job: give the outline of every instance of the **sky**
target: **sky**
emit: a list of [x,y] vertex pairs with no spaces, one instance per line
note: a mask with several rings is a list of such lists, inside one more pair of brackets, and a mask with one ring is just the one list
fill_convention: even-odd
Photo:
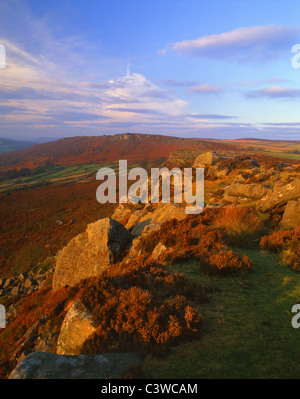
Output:
[[[52,139],[63,137],[119,134],[124,132],[159,134],[182,137],[215,138],[225,139],[248,138],[300,140],[300,27],[300,1],[294,0],[110,0],[0,0],[0,136],[14,139],[35,140],[42,137]],[[5,48],[5,66],[3,62]]]

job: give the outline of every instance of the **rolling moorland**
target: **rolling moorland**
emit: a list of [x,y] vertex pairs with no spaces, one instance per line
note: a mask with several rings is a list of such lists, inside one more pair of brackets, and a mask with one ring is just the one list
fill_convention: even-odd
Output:
[[[0,155],[0,271],[0,302],[7,308],[7,328],[0,332],[0,378],[51,378],[59,375],[68,378],[112,377],[181,378],[299,378],[299,331],[291,327],[292,305],[299,303],[300,291],[299,269],[300,265],[300,142],[243,139],[230,141],[190,139],[136,134],[126,134],[117,136],[77,137],[39,145]],[[199,215],[186,216],[184,204],[98,204],[95,197],[99,183],[95,179],[95,172],[102,166],[117,168],[118,159],[127,159],[130,167],[139,165],[147,169],[160,166],[205,168],[205,211]],[[94,365],[98,355],[106,356],[108,369]],[[61,359],[69,366],[59,370]]]

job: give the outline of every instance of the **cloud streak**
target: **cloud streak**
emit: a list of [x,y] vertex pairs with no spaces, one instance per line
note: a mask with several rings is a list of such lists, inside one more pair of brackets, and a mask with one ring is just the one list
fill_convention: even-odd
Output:
[[299,38],[300,27],[268,25],[264,26],[243,27],[227,32],[204,36],[194,40],[185,40],[178,42],[172,44],[172,49],[183,55],[205,58],[216,59],[230,61],[236,61],[251,60],[260,62],[279,57],[284,53],[290,52],[291,47]]
[[278,86],[272,86],[259,90],[247,91],[249,92],[244,93],[245,98],[249,99],[258,98],[279,99],[291,99],[300,98],[300,89],[286,88]]
[[215,85],[209,84],[203,84],[199,85],[192,87],[189,88],[189,92],[193,94],[207,95],[214,94],[218,94],[222,92],[223,90],[219,87]]

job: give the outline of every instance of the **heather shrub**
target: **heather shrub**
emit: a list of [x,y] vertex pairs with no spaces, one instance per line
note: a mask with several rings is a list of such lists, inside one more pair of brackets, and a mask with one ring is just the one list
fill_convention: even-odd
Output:
[[[190,216],[183,220],[178,220],[174,219],[164,223],[161,228],[143,239],[140,244],[143,251],[150,256],[156,245],[160,242],[168,248],[159,256],[158,260],[163,263],[174,263],[187,262],[191,260],[198,260],[201,267],[205,272],[217,274],[232,274],[236,272],[250,269],[251,263],[247,256],[241,257],[235,254],[231,251],[226,251],[223,239],[224,233],[221,229],[217,229],[214,225],[215,220],[222,220],[223,210],[215,210],[207,209],[202,214]],[[249,210],[243,210],[238,215],[245,215]]]
[[260,243],[260,247],[271,252],[281,252],[281,257],[282,261],[288,264],[295,271],[299,270],[300,264],[300,225],[292,230],[278,230],[267,236],[262,236]]
[[164,266],[141,257],[127,265],[118,265],[110,270],[103,273],[100,278],[87,279],[82,285],[81,301],[92,311],[97,329],[93,336],[85,342],[83,350],[87,353],[136,350],[147,353],[165,354],[169,350],[170,346],[199,334],[201,325],[202,317],[194,307],[192,303],[203,303],[206,299],[201,288],[195,283],[188,280],[182,275],[169,273]]
[[278,252],[287,247],[288,247],[294,243],[294,245],[299,246],[300,238],[300,225],[295,228],[296,229],[290,230],[280,230],[276,231],[269,235],[264,236],[261,238],[260,245],[261,248],[273,252]]
[[175,219],[167,221],[161,225],[160,229],[150,234],[142,239],[139,245],[144,254],[150,255],[157,244],[160,242],[167,247],[176,249],[178,253],[191,251],[193,252],[197,251],[204,252],[214,249],[219,248],[223,245],[222,238],[222,234],[218,231],[210,226],[211,220],[213,214],[210,209],[199,215],[192,215],[180,221]]
[[213,222],[214,227],[221,230],[223,234],[225,242],[229,245],[247,248],[253,248],[257,246],[264,229],[264,225],[262,221],[251,208],[237,208],[227,207],[229,208],[222,209]]
[[227,250],[221,249],[220,251],[213,253],[207,257],[206,262],[203,266],[205,268],[211,273],[214,274],[231,275],[241,271],[250,269],[251,265],[251,261],[248,256],[244,255],[243,258],[236,254],[234,254],[232,250]]

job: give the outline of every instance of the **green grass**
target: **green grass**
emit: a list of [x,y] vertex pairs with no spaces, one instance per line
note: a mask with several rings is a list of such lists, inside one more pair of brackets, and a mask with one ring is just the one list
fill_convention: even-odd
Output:
[[92,164],[90,165],[79,165],[66,167],[56,166],[45,172],[21,178],[20,177],[13,179],[5,180],[0,182],[0,189],[1,191],[9,189],[24,188],[33,187],[37,185],[49,182],[64,183],[66,180],[71,181],[79,181],[83,179],[94,177],[96,176],[96,172],[101,168],[106,167],[110,167],[114,168],[116,166],[114,164],[104,165],[96,165]]
[[280,265],[275,255],[260,251],[242,251],[253,259],[253,270],[236,277],[216,277],[204,275],[199,269],[197,262],[183,265],[173,265],[170,270],[183,273],[188,277],[198,282],[204,286],[211,284],[215,287],[215,291],[209,294],[210,303],[198,307],[203,316],[203,334],[199,340],[186,343],[174,348],[167,359],[158,359],[149,355],[145,360],[143,370],[147,378],[300,378],[300,330],[293,329],[291,325],[292,316],[290,312],[293,305],[300,302],[300,278],[298,274]]
[[273,151],[264,151],[263,154],[270,156],[283,158],[289,160],[287,159],[294,160],[300,160],[300,154],[290,153],[286,152],[282,152],[278,151],[279,152]]

